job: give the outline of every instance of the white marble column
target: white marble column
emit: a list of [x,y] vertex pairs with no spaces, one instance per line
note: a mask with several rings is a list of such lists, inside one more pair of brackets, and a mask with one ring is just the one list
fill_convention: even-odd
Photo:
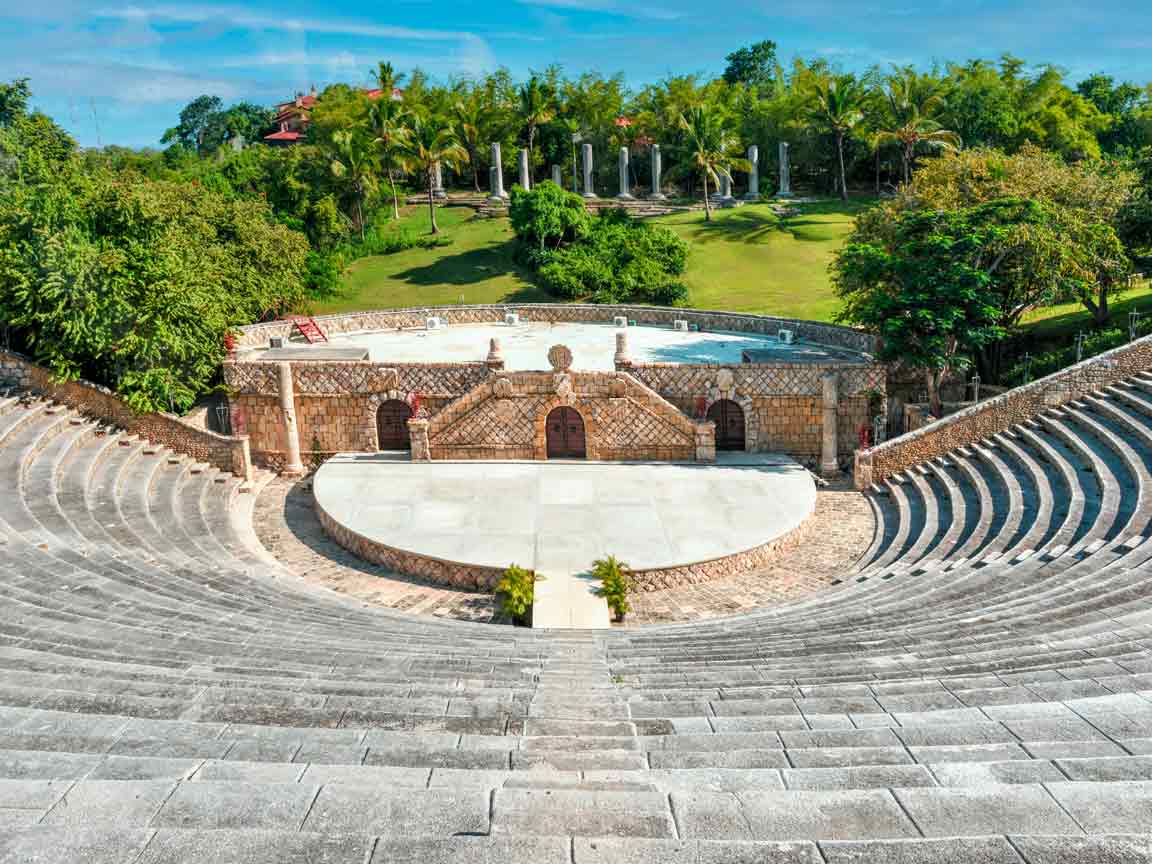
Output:
[[665,200],[666,196],[662,192],[661,173],[662,175],[662,161],[660,144],[653,144],[651,148],[652,192],[649,198],[652,200]]
[[562,173],[560,165],[552,165],[551,170],[551,179],[554,184],[563,188],[562,183]]
[[299,435],[295,412],[294,386],[290,362],[279,362],[278,367],[279,399],[283,418],[285,438],[285,463],[281,472],[283,476],[294,477],[304,476],[305,471],[301,459]]
[[595,198],[597,197],[593,187],[593,156],[591,143],[586,142],[582,144],[583,170],[583,197],[588,198]]
[[760,198],[758,164],[759,155],[758,146],[754,144],[748,147],[747,152],[747,159],[750,164],[750,169],[748,181],[748,190],[744,197],[748,201],[756,201]]
[[629,152],[627,147],[622,146],[619,150],[619,193],[616,197],[620,200],[633,200],[629,187]]
[[494,171],[492,174],[493,182],[491,187],[489,200],[495,203],[502,203],[508,196],[504,189],[501,156],[501,146],[499,142],[493,142],[491,146],[491,160]]
[[445,199],[447,196],[443,187],[442,168],[440,161],[433,164],[433,173],[432,194],[434,198],[441,199]]
[[789,143],[782,141],[779,144],[779,164],[780,184],[777,197],[783,198],[792,197],[792,192],[790,178],[789,149]]
[[838,452],[838,372],[828,372],[822,378],[823,413],[822,448],[820,469],[823,476],[833,476],[839,473]]
[[519,168],[519,184],[523,189],[527,191],[531,189],[531,181],[529,165],[529,154],[527,149],[521,149],[518,154]]

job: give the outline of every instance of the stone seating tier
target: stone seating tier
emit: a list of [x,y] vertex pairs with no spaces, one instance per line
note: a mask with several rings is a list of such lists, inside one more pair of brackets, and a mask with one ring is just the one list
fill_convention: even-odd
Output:
[[728,619],[603,633],[546,633],[402,615],[312,587],[271,560],[242,517],[257,487],[41,401],[0,398],[0,862],[382,862],[891,861],[1079,862],[1152,860],[1152,624],[1148,490],[1152,459],[1152,379],[1138,376],[889,479],[871,494],[878,532],[861,566],[831,590]]

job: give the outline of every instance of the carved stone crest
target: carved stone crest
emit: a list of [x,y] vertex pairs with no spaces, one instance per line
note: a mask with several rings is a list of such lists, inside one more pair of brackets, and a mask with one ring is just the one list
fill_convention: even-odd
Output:
[[573,400],[574,390],[572,383],[571,376],[565,373],[556,375],[554,378],[555,391],[558,398],[563,404],[571,404]]
[[571,368],[572,362],[572,354],[570,349],[566,345],[559,344],[551,347],[548,353],[548,359],[554,371],[559,372],[566,372]]
[[726,396],[730,396],[733,390],[735,382],[735,375],[731,369],[723,368],[718,370],[716,380],[716,386],[719,391]]
[[627,391],[627,386],[625,381],[620,378],[613,378],[609,385],[609,393],[612,398],[621,398],[625,396]]

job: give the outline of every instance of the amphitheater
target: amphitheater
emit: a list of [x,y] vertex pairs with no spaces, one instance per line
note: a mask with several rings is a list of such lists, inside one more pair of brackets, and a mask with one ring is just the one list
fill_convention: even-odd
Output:
[[512,628],[392,610],[319,587],[276,560],[259,542],[250,517],[268,477],[248,439],[194,430],[166,414],[134,419],[94,386],[54,385],[25,360],[0,355],[9,389],[0,404],[0,863],[41,864],[515,862],[536,864],[942,862],[1057,864],[1152,861],[1152,339],[1143,339],[854,455],[848,464],[875,520],[870,542],[837,577],[819,589],[750,611],[680,624],[579,631]]

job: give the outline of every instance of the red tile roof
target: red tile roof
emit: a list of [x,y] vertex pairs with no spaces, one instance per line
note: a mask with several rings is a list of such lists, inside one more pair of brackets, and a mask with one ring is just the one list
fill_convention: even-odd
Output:
[[283,131],[283,130],[264,136],[264,140],[283,141],[296,141],[303,137],[301,132],[287,131]]

